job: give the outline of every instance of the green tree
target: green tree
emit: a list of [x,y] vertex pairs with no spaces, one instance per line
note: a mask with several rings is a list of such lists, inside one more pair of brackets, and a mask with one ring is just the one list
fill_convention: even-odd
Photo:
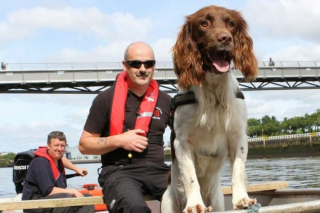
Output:
[[9,154],[1,155],[0,158],[0,166],[5,166],[12,165],[14,160],[14,158],[16,154],[14,153],[7,153]]
[[279,120],[278,122],[274,115],[272,117],[265,115],[261,120],[262,122],[263,134],[267,136],[278,135],[282,134],[281,133],[281,126]]
[[292,133],[292,134],[309,132],[318,131],[320,130],[320,108],[314,113],[310,114],[306,114],[303,116],[297,116],[290,118],[285,117],[282,122],[278,121],[275,116],[271,116],[266,115],[260,119],[250,118],[248,120],[247,134],[250,136],[260,136],[263,134],[265,136],[288,134]]
[[250,118],[248,120],[247,134],[251,137],[255,136],[259,136],[261,132],[262,126],[261,128],[261,123],[260,119]]

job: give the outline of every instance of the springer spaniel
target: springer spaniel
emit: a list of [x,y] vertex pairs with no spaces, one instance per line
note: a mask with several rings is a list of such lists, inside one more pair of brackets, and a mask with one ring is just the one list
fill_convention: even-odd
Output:
[[246,130],[247,122],[247,112],[244,97],[240,98],[236,94],[242,95],[236,78],[232,75],[230,65],[232,61],[235,68],[242,72],[246,80],[254,80],[258,70],[257,61],[253,52],[253,43],[247,32],[247,24],[239,12],[216,6],[209,6],[203,8],[191,15],[187,16],[173,48],[174,69],[178,79],[178,85],[182,93],[193,91],[196,103],[181,105],[176,108],[174,115],[174,129],[171,143],[173,156],[170,182],[162,200],[161,209],[163,213],[183,212],[188,213],[201,213],[213,210],[218,211],[224,210],[224,199],[220,184],[220,175],[225,158],[229,157],[232,168],[232,201],[234,209],[244,209],[256,203],[256,199],[250,199],[246,191],[245,176],[245,165],[248,150]]

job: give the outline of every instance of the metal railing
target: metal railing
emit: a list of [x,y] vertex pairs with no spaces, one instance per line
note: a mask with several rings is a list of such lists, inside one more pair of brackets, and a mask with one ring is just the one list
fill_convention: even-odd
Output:
[[[121,62],[89,62],[85,63],[8,63],[6,69],[0,70],[0,92],[46,92],[46,88],[51,87],[50,92],[69,92],[71,87],[73,92],[83,93],[84,92],[100,92],[93,88],[97,86],[105,88],[113,84],[116,75],[123,70]],[[231,65],[232,72],[237,79],[242,90],[257,90],[288,89],[306,89],[315,88],[320,89],[320,61],[275,61],[274,66],[269,66],[269,61],[258,61],[259,71],[256,80],[252,82],[245,82],[242,73]],[[154,79],[158,81],[159,85],[168,92],[177,92],[176,81],[177,78],[174,71],[173,61],[158,61],[155,69]],[[79,87],[84,88],[79,91]]]
[[[25,71],[30,70],[34,71],[41,70],[52,70],[63,69],[67,70],[90,69],[122,69],[122,62],[82,62],[72,63],[63,62],[59,63],[6,63],[6,70],[16,71],[20,71],[24,70]],[[312,69],[316,68],[320,68],[320,61],[274,61],[274,65],[272,66],[269,65],[269,61],[258,61],[258,67],[262,69],[267,69],[274,70],[278,68],[280,69],[287,68],[300,68],[309,70],[308,68]],[[168,68],[173,69],[173,61],[157,61],[156,66],[158,68]]]
[[308,138],[316,136],[320,136],[320,132],[313,132],[311,133],[292,134],[288,135],[274,136],[268,136],[260,137],[248,138],[248,142],[268,141],[273,140],[289,139],[296,138]]

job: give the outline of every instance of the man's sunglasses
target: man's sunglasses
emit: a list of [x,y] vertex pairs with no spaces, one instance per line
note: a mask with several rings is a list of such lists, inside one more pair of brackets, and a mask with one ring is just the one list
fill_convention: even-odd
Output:
[[149,68],[153,67],[155,65],[156,61],[154,60],[148,60],[143,62],[143,61],[138,60],[134,60],[130,61],[129,60],[125,61],[127,65],[133,68],[137,68],[136,69],[140,68],[143,63],[144,67],[148,69]]

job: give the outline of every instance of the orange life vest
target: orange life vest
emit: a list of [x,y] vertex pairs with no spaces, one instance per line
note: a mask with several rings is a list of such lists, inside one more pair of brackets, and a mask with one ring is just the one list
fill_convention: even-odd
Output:
[[[110,128],[110,135],[115,135],[123,133],[123,129],[125,117],[125,104],[127,99],[128,87],[127,78],[127,74],[125,71],[117,75],[115,87],[111,111]],[[135,129],[141,129],[145,131],[145,137],[148,132],[151,119],[158,100],[159,88],[158,83],[153,79],[152,79],[146,92],[143,97],[135,124]]]

